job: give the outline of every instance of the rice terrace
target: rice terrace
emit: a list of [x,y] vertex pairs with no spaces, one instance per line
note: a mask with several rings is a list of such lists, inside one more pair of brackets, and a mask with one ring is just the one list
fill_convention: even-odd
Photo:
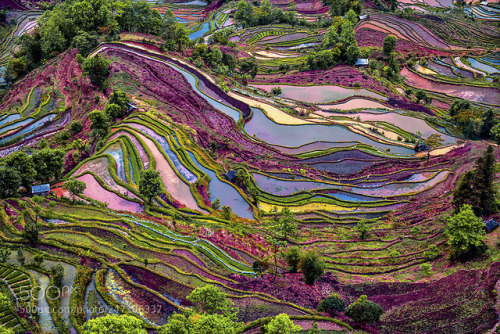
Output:
[[183,334],[401,333],[500,334],[500,63],[500,3],[493,0],[0,0],[0,334],[70,333]]

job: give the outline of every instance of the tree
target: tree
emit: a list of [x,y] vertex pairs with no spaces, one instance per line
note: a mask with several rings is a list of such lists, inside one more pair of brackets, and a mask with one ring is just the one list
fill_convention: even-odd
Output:
[[289,208],[286,207],[282,209],[280,217],[277,223],[273,227],[274,231],[280,236],[282,240],[286,240],[288,236],[296,234],[298,229],[296,220],[294,215]]
[[83,73],[88,76],[92,84],[100,88],[104,88],[106,82],[109,75],[109,66],[111,65],[111,61],[105,58],[99,54],[89,58],[86,58],[82,66]]
[[64,268],[61,263],[57,263],[57,265],[53,267],[52,266],[51,272],[52,270],[52,275],[55,287],[62,288],[62,283],[64,276],[65,272]]
[[20,246],[17,250],[17,259],[21,266],[24,266],[26,258],[25,260],[25,258],[23,249]]
[[232,209],[228,206],[222,206],[221,213],[221,215],[222,219],[229,220],[231,219],[232,215]]
[[407,98],[411,98],[409,97],[413,94],[413,90],[410,88],[406,88],[405,90],[405,94]]
[[153,198],[161,194],[162,192],[162,180],[160,176],[160,172],[156,171],[152,169],[147,170],[143,171],[142,170],[139,185],[139,192],[147,198],[148,203],[151,203]]
[[134,316],[128,315],[119,315],[113,314],[98,318],[87,321],[84,326],[83,334],[121,334],[125,333],[130,334],[147,334],[147,330],[143,328],[142,321]]
[[219,198],[216,198],[211,204],[211,208],[215,210],[217,210],[221,207],[221,203]]
[[79,120],[75,120],[70,123],[69,128],[71,134],[74,135],[78,134],[83,128],[83,125],[81,121]]
[[72,46],[78,49],[79,53],[84,57],[87,57],[91,50],[98,46],[99,44],[99,38],[97,34],[91,34],[85,31],[81,31],[74,37],[72,42]]
[[365,240],[369,230],[369,225],[364,221],[359,221],[356,226],[356,228],[359,233],[359,237],[363,240]]
[[219,288],[213,285],[206,285],[206,286],[194,289],[187,298],[189,300],[193,303],[193,307],[196,312],[203,312],[209,314],[219,314],[235,320],[239,309],[235,307],[233,302],[229,299],[225,293],[219,290]]
[[183,314],[175,313],[169,318],[167,323],[159,329],[159,334],[191,334],[193,330],[192,325],[188,319]]
[[383,315],[383,310],[381,306],[373,302],[368,300],[366,295],[362,295],[359,299],[348,306],[345,312],[346,315],[355,321],[359,323],[369,323],[371,324],[380,321],[380,317]]
[[418,104],[421,100],[425,100],[427,97],[426,93],[422,90],[417,90],[416,94],[415,92],[416,101]]
[[276,316],[265,326],[267,334],[290,334],[297,333],[303,329],[299,326],[294,324],[287,314],[283,313]]
[[269,265],[268,263],[264,261],[257,260],[253,262],[252,268],[255,273],[259,276],[262,276],[263,272],[264,272],[268,269]]
[[114,104],[119,106],[121,110],[116,116],[117,117],[123,117],[128,114],[129,110],[129,105],[131,101],[127,94],[118,89],[114,89],[112,93],[109,96],[108,100],[108,104]]
[[240,0],[237,4],[237,9],[234,15],[234,18],[237,23],[244,27],[247,27],[252,25],[254,20],[254,17],[253,8],[251,4],[244,0]]
[[11,254],[11,251],[7,248],[0,248],[0,262],[2,263],[6,263],[8,260]]
[[[237,326],[230,317],[218,314],[205,314],[200,317],[195,318],[193,321],[193,325],[194,329],[192,334],[235,334]],[[193,318],[194,316],[189,317]]]
[[321,301],[318,305],[317,310],[320,312],[325,312],[329,314],[329,315],[333,317],[336,311],[337,312],[343,312],[345,308],[345,302],[338,294],[334,294],[328,297],[327,297]]
[[43,31],[43,35],[40,40],[40,43],[44,58],[49,58],[65,50],[68,44],[66,39],[61,31],[57,25],[53,21],[49,21],[42,30]]
[[74,178],[69,178],[64,184],[63,188],[69,191],[71,194],[74,201],[75,196],[79,196],[83,193],[86,188],[86,186],[85,182],[78,180]]
[[453,196],[453,206],[455,210],[455,213],[458,213],[462,207],[466,204],[470,205],[474,209],[475,213],[480,211],[478,200],[479,196],[478,191],[474,186],[475,180],[475,175],[473,171],[469,171],[463,175],[460,181],[454,191]]
[[114,120],[118,117],[120,117],[122,113],[122,110],[119,105],[113,103],[109,103],[105,106],[105,110],[104,111],[108,117],[113,119]]
[[475,174],[475,188],[477,189],[479,196],[479,206],[481,210],[480,215],[486,215],[495,212],[498,208],[496,200],[497,194],[497,190],[494,184],[496,171],[495,170],[496,159],[494,153],[493,147],[490,144],[483,156],[478,159],[476,163]]
[[485,112],[485,113],[482,120],[482,126],[481,124],[480,134],[481,138],[488,139],[490,138],[490,136],[492,128],[498,124],[500,124],[496,117],[495,111],[491,108]]
[[6,159],[5,163],[7,168],[11,168],[16,171],[21,179],[21,183],[23,187],[25,187],[28,192],[31,192],[31,187],[34,180],[35,172],[33,160],[24,152],[18,151],[9,155]]
[[500,145],[500,123],[497,124],[491,128],[490,132],[490,136],[496,143]]
[[108,116],[107,113],[99,110],[95,110],[90,113],[89,114],[89,119],[91,122],[90,129],[92,130],[90,136],[96,138],[96,139],[104,137],[107,133],[109,125],[109,121],[110,121]]
[[387,35],[384,40],[383,43],[383,54],[387,57],[391,56],[395,51],[397,43],[397,39],[396,37],[391,35]]
[[297,272],[300,260],[300,252],[299,248],[297,246],[290,248],[285,254],[285,260],[286,260],[289,267],[290,272],[295,273]]
[[321,261],[318,255],[314,250],[310,250],[310,251],[303,253],[300,260],[299,264],[299,268],[303,274],[305,283],[309,285],[313,285],[324,273],[324,269],[325,265],[323,261]]
[[23,237],[33,245],[37,244],[39,240],[39,228],[38,224],[31,219],[27,219],[25,228],[23,232]]
[[34,168],[36,172],[36,177],[35,179],[43,183],[47,183],[54,179],[58,179],[62,173],[62,169],[64,165],[64,151],[59,149],[52,150],[49,148],[47,148],[36,152],[31,156],[34,164]]
[[481,218],[476,217],[470,205],[464,205],[457,214],[455,214],[447,218],[445,232],[448,238],[448,244],[450,245],[453,257],[460,257],[473,256],[481,252],[484,247],[483,238],[485,233],[484,228],[484,224]]
[[430,152],[434,149],[440,146],[443,141],[444,141],[441,136],[440,134],[431,134],[424,142],[424,144],[427,148],[428,152],[427,157],[427,161],[429,160],[430,156]]
[[21,179],[18,172],[17,172],[11,168],[0,168],[0,198],[4,198],[13,197],[17,196],[18,190],[21,186]]

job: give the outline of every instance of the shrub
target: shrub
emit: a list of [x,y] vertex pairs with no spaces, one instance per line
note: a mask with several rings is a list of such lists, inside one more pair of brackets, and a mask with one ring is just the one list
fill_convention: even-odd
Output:
[[285,259],[289,267],[290,272],[295,273],[297,272],[300,260],[300,251],[298,247],[291,247],[285,254]]
[[359,299],[348,306],[345,312],[345,314],[353,320],[360,323],[369,323],[371,324],[380,321],[380,318],[383,313],[383,310],[381,306],[373,302],[368,300],[366,295],[362,295]]
[[274,86],[271,90],[271,93],[276,96],[282,94],[282,90],[281,87],[277,86],[275,88]]
[[313,250],[303,253],[300,259],[299,267],[303,274],[305,283],[309,285],[313,285],[324,273],[324,269],[325,265],[323,261],[321,261],[317,253]]
[[325,312],[332,316],[337,312],[343,312],[345,308],[345,302],[338,294],[334,294],[328,297],[327,297],[320,302],[317,308],[318,312]]

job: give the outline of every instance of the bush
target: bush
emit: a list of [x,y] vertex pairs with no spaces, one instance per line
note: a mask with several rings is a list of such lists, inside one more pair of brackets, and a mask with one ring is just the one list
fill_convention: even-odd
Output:
[[274,86],[271,90],[271,93],[276,96],[282,94],[282,90],[281,87],[277,86],[275,88]]
[[309,285],[313,285],[324,273],[324,269],[325,265],[323,261],[321,261],[317,253],[313,249],[303,254],[300,259],[299,267],[303,274],[305,283]]
[[383,313],[383,310],[381,306],[373,302],[368,300],[366,295],[362,295],[358,300],[349,305],[345,312],[345,314],[353,320],[360,323],[369,323],[371,324],[380,321],[380,318]]
[[345,302],[338,294],[334,294],[322,300],[319,304],[317,308],[318,312],[325,312],[332,316],[337,312],[343,312],[345,308]]
[[287,263],[289,267],[290,272],[295,273],[297,272],[300,260],[300,251],[298,247],[292,247],[286,252],[284,256]]

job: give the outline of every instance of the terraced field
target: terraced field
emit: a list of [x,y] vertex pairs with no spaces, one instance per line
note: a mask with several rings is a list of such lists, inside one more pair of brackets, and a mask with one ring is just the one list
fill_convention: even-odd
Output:
[[[264,5],[252,2],[254,21],[245,21],[236,14],[238,2],[174,2],[141,4],[146,17],[149,4],[162,15],[171,9],[179,24],[159,23],[156,36],[143,33],[139,28],[113,33],[100,26],[94,31],[97,45],[83,61],[73,43],[68,51],[52,53],[37,69],[1,90],[0,117],[0,292],[10,300],[0,308],[1,327],[32,333],[85,333],[85,323],[109,315],[131,315],[153,334],[179,313],[194,310],[193,291],[215,285],[238,309],[234,333],[265,333],[268,323],[285,314],[305,331],[316,328],[338,333],[487,333],[499,325],[494,290],[500,280],[498,230],[481,237],[489,251],[468,262],[453,260],[446,224],[454,211],[454,191],[466,172],[479,168],[483,154],[496,137],[483,129],[498,123],[500,59],[496,45],[498,27],[494,26],[497,5],[473,5],[459,11],[450,1],[402,2],[393,13],[386,2],[365,2],[359,15],[332,18],[331,9],[319,0],[271,0],[271,14],[279,18],[263,25]],[[49,183],[50,193],[32,197],[22,183],[9,193],[9,155],[20,150],[29,162],[39,150],[63,150],[56,177],[40,178],[44,166],[21,166],[31,172],[36,185]],[[0,67],[7,67],[16,56],[16,40],[23,34],[32,34],[42,10],[9,10],[0,35]],[[371,325],[343,312],[324,312],[317,308],[322,300],[335,294],[351,305],[363,294],[383,308],[383,314]],[[313,254],[325,268],[312,285],[306,284],[305,254]],[[100,86],[89,79],[89,61],[98,61],[109,59],[103,71],[106,81]],[[158,172],[158,191],[149,197],[145,175],[153,170]],[[338,29],[329,48],[322,43],[331,24]],[[289,257],[295,247],[300,254],[298,273]],[[9,2],[19,8],[36,8],[35,2]],[[398,38],[390,53],[384,40],[389,35]],[[120,25],[122,12],[115,8],[109,14]],[[93,111],[104,111],[102,129]],[[164,44],[167,29],[171,38],[177,42]],[[47,38],[38,41],[40,48],[48,48]],[[494,146],[493,159],[500,157],[499,147]],[[194,322],[207,315],[193,315]],[[493,171],[494,187],[499,179]],[[355,45],[356,57],[350,60]]]

